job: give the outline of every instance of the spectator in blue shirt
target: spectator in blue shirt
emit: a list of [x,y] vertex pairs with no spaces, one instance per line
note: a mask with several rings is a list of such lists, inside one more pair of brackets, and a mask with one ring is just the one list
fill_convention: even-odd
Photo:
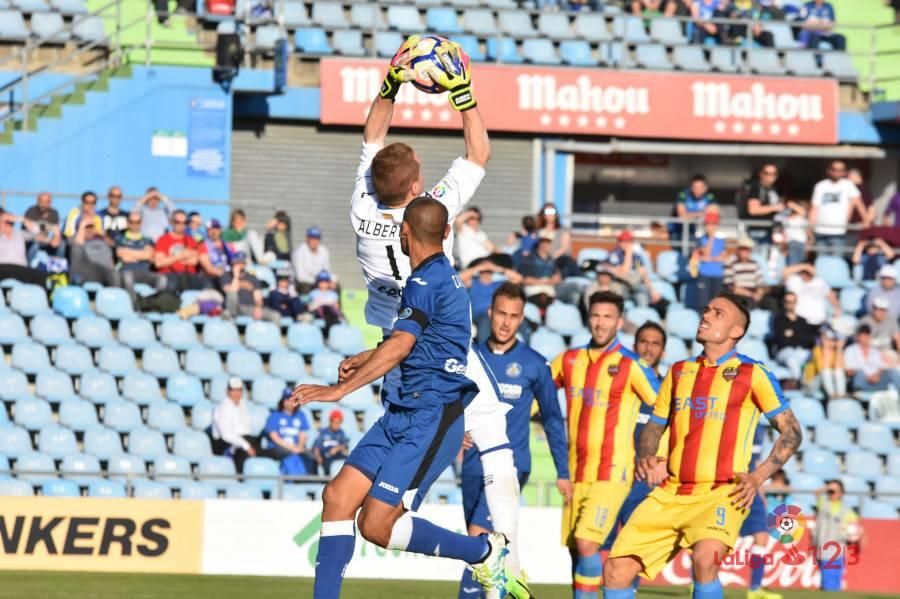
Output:
[[618,234],[616,247],[610,253],[605,267],[613,276],[628,286],[627,298],[633,299],[640,305],[656,305],[661,303],[662,298],[652,285],[642,249],[636,246],[633,233],[627,229]]
[[529,302],[537,305],[544,310],[552,302],[556,295],[556,285],[562,281],[561,272],[551,252],[554,236],[550,232],[542,231],[534,251],[524,258],[520,269],[526,294]]
[[[283,466],[287,460],[296,461],[295,456],[300,459],[305,467],[306,472],[316,472],[312,458],[307,449],[308,433],[310,426],[305,414],[297,409],[289,400],[292,389],[286,387],[276,410],[272,411],[266,423],[263,434],[268,443],[267,454],[275,459],[281,460]],[[288,468],[290,474],[300,474],[305,472],[297,472],[296,467]]]
[[691,274],[695,277],[696,289],[694,300],[689,306],[699,311],[714,297],[719,293],[723,285],[725,253],[725,240],[718,232],[720,218],[718,212],[708,212],[704,218],[704,233],[699,237],[691,258]]
[[[715,196],[710,190],[705,176],[701,174],[696,174],[692,178],[689,186],[678,194],[673,210],[673,216],[689,222],[689,228],[688,235],[690,239],[696,232],[694,221],[702,220],[707,212],[718,212],[718,206]],[[676,244],[682,240],[683,230],[683,223],[671,223],[669,227],[670,239]]]
[[333,462],[339,459],[346,459],[349,454],[349,440],[346,434],[342,429],[343,413],[339,410],[333,410],[329,415],[329,425],[321,430],[313,448],[315,462],[321,465],[325,475],[330,475],[330,469]]
[[470,298],[473,322],[477,328],[477,338],[480,343],[486,340],[490,332],[489,319],[488,313],[494,292],[502,285],[505,280],[515,283],[521,283],[522,276],[514,270],[500,266],[488,260],[479,260],[468,268],[460,272],[460,280],[468,289]]
[[799,18],[803,23],[800,39],[808,48],[817,49],[820,42],[825,42],[831,45],[833,49],[843,51],[846,47],[846,38],[842,35],[833,32],[835,21],[835,12],[832,4],[823,0],[811,0],[805,4]]
[[703,44],[709,41],[714,44],[718,40],[720,33],[720,29],[719,25],[710,21],[712,18],[720,18],[728,16],[722,10],[727,3],[720,0],[694,0],[690,10],[695,20],[693,34],[693,43]]

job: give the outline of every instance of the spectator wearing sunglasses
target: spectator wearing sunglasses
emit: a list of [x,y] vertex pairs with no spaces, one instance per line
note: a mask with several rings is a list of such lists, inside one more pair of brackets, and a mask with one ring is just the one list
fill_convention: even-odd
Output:
[[152,286],[158,291],[166,288],[167,280],[165,275],[153,272],[154,260],[154,242],[148,237],[142,233],[142,220],[140,212],[134,211],[127,216],[127,229],[116,237],[115,252],[122,281],[122,286],[130,293],[133,302],[137,299],[134,290],[135,283],[142,283]]
[[108,203],[107,207],[100,211],[99,214],[102,220],[102,229],[108,240],[113,245],[121,233],[127,231],[129,213],[121,208],[123,196],[122,189],[118,186],[111,186],[107,195]]
[[92,220],[94,225],[95,231],[103,231],[103,225],[102,220],[96,211],[97,203],[97,195],[91,191],[87,191],[82,194],[80,206],[72,209],[68,213],[65,221],[64,232],[65,237],[71,239],[78,233],[80,224],[83,219]]
[[171,230],[158,239],[155,245],[154,262],[157,272],[167,275],[168,288],[178,291],[190,289],[201,289],[209,285],[205,277],[198,276],[198,265],[200,261],[200,254],[206,252],[205,245],[198,244],[194,238],[187,234],[187,214],[182,210],[173,211],[171,222]]

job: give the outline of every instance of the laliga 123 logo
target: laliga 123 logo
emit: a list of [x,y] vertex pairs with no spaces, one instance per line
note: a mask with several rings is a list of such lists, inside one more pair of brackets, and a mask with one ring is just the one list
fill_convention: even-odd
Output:
[[807,527],[805,518],[800,507],[793,505],[780,504],[773,509],[767,516],[767,525],[770,531],[770,535],[778,542],[786,546],[798,543],[802,540],[805,531]]

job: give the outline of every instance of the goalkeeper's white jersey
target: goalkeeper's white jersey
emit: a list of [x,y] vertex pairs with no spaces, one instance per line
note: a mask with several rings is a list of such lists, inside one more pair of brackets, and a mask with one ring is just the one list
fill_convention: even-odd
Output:
[[[399,238],[404,208],[392,209],[380,204],[373,188],[371,177],[371,164],[376,153],[381,149],[380,145],[363,143],[351,204],[350,220],[357,239],[357,255],[361,265],[368,290],[368,299],[365,310],[366,319],[369,324],[387,330],[392,329],[399,309],[401,292],[411,271],[408,257],[402,253]],[[453,161],[446,175],[427,193],[447,207],[451,223],[475,193],[485,174],[483,167],[460,157]],[[451,227],[451,233],[444,245],[445,254],[452,259],[453,232]]]

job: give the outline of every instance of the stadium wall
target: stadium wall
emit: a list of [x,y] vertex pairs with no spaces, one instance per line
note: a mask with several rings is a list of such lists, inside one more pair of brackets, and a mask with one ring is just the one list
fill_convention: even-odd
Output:
[[[49,570],[290,576],[312,577],[314,570],[322,505],[318,502],[236,500],[188,501],[30,497],[5,499],[0,521],[0,539],[3,551],[0,570]],[[570,567],[568,552],[559,545],[560,508],[527,508],[522,509],[520,544],[523,559],[534,582],[568,584]],[[894,592],[900,587],[900,573],[896,568],[890,548],[900,532],[899,520],[863,520],[866,541],[858,558],[848,559],[847,591]],[[379,549],[358,537],[354,557],[347,570],[347,577],[388,579],[459,580],[462,565],[454,561]],[[792,566],[782,562],[786,548],[771,541],[772,565],[767,565],[764,583],[767,587],[818,588],[820,573],[809,552]],[[737,545],[738,563],[724,566],[720,577],[727,586],[745,586],[749,579],[748,557],[752,539],[746,536]],[[465,526],[459,506],[425,504],[422,514],[440,525],[462,532]],[[655,583],[686,585],[690,583],[689,555],[682,553],[665,569]],[[805,548],[809,531],[799,545]]]

